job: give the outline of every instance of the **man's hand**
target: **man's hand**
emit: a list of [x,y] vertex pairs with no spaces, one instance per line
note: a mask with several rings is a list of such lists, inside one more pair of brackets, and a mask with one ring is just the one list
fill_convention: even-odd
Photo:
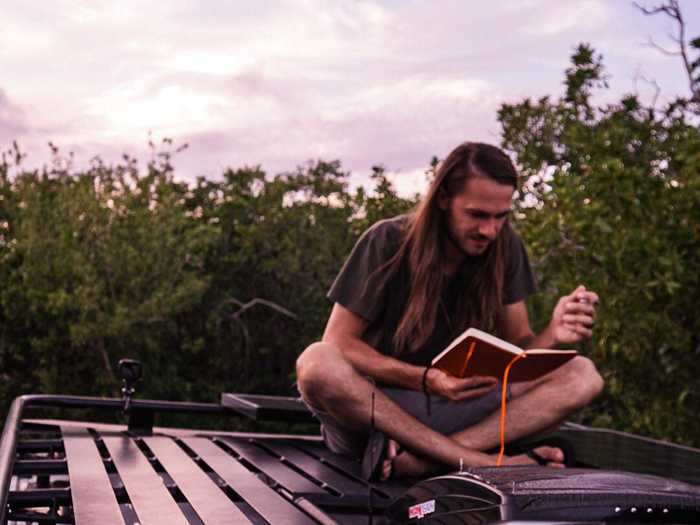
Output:
[[454,401],[458,401],[466,399],[479,397],[484,395],[493,389],[497,384],[497,380],[492,377],[475,376],[467,378],[458,378],[435,368],[431,368],[428,372],[426,380],[428,393],[438,395]]
[[591,337],[595,318],[597,304],[599,300],[598,296],[595,292],[586,290],[585,286],[580,285],[570,294],[560,298],[553,312],[552,319],[548,328],[556,344],[564,344],[577,343]]

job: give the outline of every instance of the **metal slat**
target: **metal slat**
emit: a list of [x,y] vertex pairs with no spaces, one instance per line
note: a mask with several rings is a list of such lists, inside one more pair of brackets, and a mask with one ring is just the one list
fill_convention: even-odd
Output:
[[286,397],[262,395],[227,393],[221,393],[221,405],[231,410],[255,420],[276,420],[318,423],[317,419],[313,416],[301,399],[293,397]]
[[205,462],[238,494],[257,512],[266,520],[271,523],[285,525],[310,524],[316,523],[263,482],[256,476],[237,461],[207,438],[184,438],[183,441]]
[[328,492],[287,466],[278,459],[253,444],[252,440],[243,438],[222,437],[221,441],[226,444],[261,471],[281,485],[286,489],[297,494],[328,494]]
[[156,436],[143,438],[148,447],[152,450],[158,460],[177,485],[204,523],[208,525],[242,523],[247,524],[251,522],[243,513],[226,495],[221,489],[201,468],[189,455],[182,450],[172,438],[164,436]]
[[63,442],[59,439],[28,439],[19,442],[17,445],[17,453],[21,454],[31,452],[44,452],[63,451]]
[[331,452],[323,443],[311,442],[301,442],[297,440],[289,443],[305,450],[329,463],[358,477],[362,477],[361,468],[361,464],[359,460]]
[[290,462],[309,475],[335,489],[342,494],[348,494],[361,493],[366,490],[366,484],[342,474],[330,467],[322,463],[317,459],[305,454],[298,449],[280,441],[266,440],[261,442],[264,446],[280,456],[285,458]]
[[[320,443],[296,440],[297,441],[285,440],[285,443],[307,451],[324,463],[332,466],[353,476],[362,480],[361,465],[359,461],[354,459],[331,452],[326,446]],[[409,487],[413,485],[414,481],[399,478],[393,479],[379,483],[374,483],[375,491],[386,494],[392,499],[399,496],[405,492]],[[367,483],[362,481],[363,489],[356,492],[358,494],[365,494]]]
[[70,428],[62,427],[63,438],[66,457],[68,462],[69,477],[76,525],[85,525],[111,523],[124,523],[124,521],[105,467],[92,435],[84,428]]
[[67,468],[68,462],[64,459],[34,459],[30,460],[16,460],[14,466],[14,475],[59,475],[67,473]]
[[10,490],[8,497],[8,501],[10,505],[15,505],[23,507],[43,507],[55,504],[62,506],[69,506],[72,504],[70,488],[56,488],[42,489],[32,488],[21,490]]
[[141,525],[161,524],[170,525],[180,524],[187,525],[188,522],[177,504],[159,476],[133,440],[125,436],[103,436],[103,441],[108,450],[117,469],[137,515]]

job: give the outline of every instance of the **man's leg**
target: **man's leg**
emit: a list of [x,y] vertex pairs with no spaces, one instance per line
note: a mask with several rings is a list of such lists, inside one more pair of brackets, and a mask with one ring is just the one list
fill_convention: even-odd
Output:
[[[558,425],[570,414],[586,406],[602,391],[604,383],[592,362],[585,357],[579,356],[546,376],[530,383],[511,385],[512,400],[508,403],[505,427],[508,441],[512,441],[541,432]],[[494,413],[479,423],[451,436],[464,445],[477,450],[489,450],[499,445],[499,413]]]
[[[529,383],[511,385],[511,399],[508,403],[505,426],[505,435],[508,443],[532,435],[557,426],[571,413],[589,404],[603,389],[603,381],[592,362],[586,358],[579,356],[544,377]],[[496,411],[480,422],[450,436],[454,440],[466,448],[481,451],[492,450],[500,444],[500,412]],[[398,457],[395,466],[399,472],[414,472],[431,467],[427,461],[408,453]]]
[[[404,411],[364,377],[358,373],[343,356],[341,351],[333,345],[325,343],[315,343],[305,350],[297,361],[297,378],[300,389],[308,401],[330,415],[351,432],[368,432],[373,414],[375,428],[413,452],[427,458],[436,463],[458,468],[461,464],[468,466],[485,466],[494,465],[494,456],[466,447],[463,443],[432,430]],[[558,462],[557,450],[543,447],[542,454]],[[525,458],[508,458],[514,462],[531,462]],[[374,408],[372,412],[372,397],[374,393]],[[416,475],[420,472],[409,472]]]

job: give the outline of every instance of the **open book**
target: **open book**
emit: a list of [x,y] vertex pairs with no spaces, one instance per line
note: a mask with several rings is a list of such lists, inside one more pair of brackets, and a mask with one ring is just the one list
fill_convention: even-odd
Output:
[[524,354],[524,358],[518,359],[512,367],[509,376],[509,382],[527,381],[543,376],[567,362],[578,354],[575,350],[522,349],[508,342],[475,328],[469,328],[452,342],[446,349],[433,359],[432,366],[458,377],[479,376],[491,376],[502,379],[507,366],[516,356]]

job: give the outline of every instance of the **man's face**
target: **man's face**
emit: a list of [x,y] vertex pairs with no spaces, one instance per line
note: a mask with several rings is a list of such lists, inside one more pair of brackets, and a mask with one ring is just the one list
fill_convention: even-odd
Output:
[[439,200],[440,208],[445,212],[449,239],[448,253],[451,257],[460,258],[465,255],[474,256],[481,255],[496,238],[504,224],[510,212],[514,188],[507,184],[501,184],[490,178],[482,176],[475,176],[467,179],[463,192],[451,198],[444,196]]

